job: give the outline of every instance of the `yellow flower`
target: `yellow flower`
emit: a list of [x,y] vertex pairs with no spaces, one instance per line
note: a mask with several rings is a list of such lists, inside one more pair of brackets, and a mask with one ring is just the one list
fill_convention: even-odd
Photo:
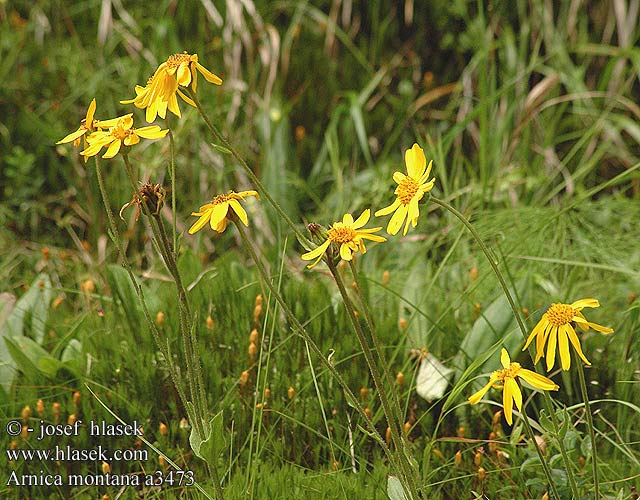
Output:
[[418,204],[425,194],[433,188],[436,179],[428,180],[432,165],[432,160],[427,167],[425,154],[418,144],[414,144],[412,148],[405,151],[405,160],[407,171],[407,175],[400,172],[395,172],[392,177],[398,185],[394,192],[397,198],[391,205],[375,212],[375,216],[387,215],[395,211],[386,228],[389,234],[394,235],[399,231],[406,218],[406,222],[403,232],[405,236],[410,224],[415,228],[419,214]]
[[522,409],[522,394],[516,378],[519,377],[532,386],[542,390],[556,390],[560,387],[550,379],[527,369],[521,368],[520,364],[516,362],[511,362],[508,352],[503,348],[501,351],[501,363],[504,369],[491,372],[489,381],[482,389],[468,398],[469,404],[477,404],[491,387],[503,389],[503,405],[505,418],[509,425],[512,425],[512,413],[514,400],[519,411]]
[[302,260],[311,260],[316,259],[313,263],[308,265],[307,268],[312,268],[319,262],[331,243],[340,244],[339,254],[342,259],[348,261],[352,260],[353,252],[361,251],[366,254],[365,239],[378,242],[383,242],[387,240],[379,235],[371,234],[383,229],[380,227],[365,229],[361,229],[368,221],[370,217],[370,210],[366,209],[355,222],[351,214],[344,214],[342,222],[335,222],[327,232],[328,239],[315,249],[302,255]]
[[199,71],[208,82],[218,85],[222,85],[222,80],[198,62],[197,54],[191,55],[185,52],[181,54],[174,54],[158,67],[154,75],[150,77],[145,87],[135,86],[136,97],[129,100],[119,101],[123,104],[132,104],[141,109],[146,109],[146,122],[153,122],[158,114],[162,118],[166,118],[167,109],[180,118],[181,115],[177,101],[176,94],[190,105],[195,107],[195,103],[181,91],[180,87],[186,87],[190,86],[195,93],[197,86],[197,75]]
[[[108,120],[95,120],[94,118],[96,107],[96,100],[94,97],[89,106],[85,117],[76,131],[69,134],[55,144],[63,144],[73,142],[74,147],[79,147],[81,139],[83,139],[83,145],[86,150],[87,144],[86,134],[99,130],[115,126],[118,120],[122,118],[131,117],[132,113],[124,116]],[[85,154],[85,163],[88,158]]]
[[229,221],[229,212],[231,208],[245,226],[248,226],[248,221],[247,214],[239,202],[247,197],[252,196],[259,198],[258,192],[251,190],[237,193],[233,191],[215,196],[211,202],[200,207],[199,211],[191,214],[193,216],[198,216],[199,218],[189,229],[189,234],[193,234],[203,228],[208,221],[212,229],[220,233],[226,229]]
[[523,350],[527,348],[535,337],[536,339],[536,351],[535,364],[544,356],[544,346],[547,341],[547,372],[554,367],[556,352],[556,343],[559,347],[562,369],[569,370],[571,362],[569,347],[570,341],[579,356],[587,365],[591,364],[584,355],[574,327],[574,323],[584,331],[588,331],[590,327],[602,333],[607,334],[613,333],[613,329],[587,321],[581,311],[585,307],[595,308],[600,306],[598,300],[591,298],[579,300],[570,304],[555,303],[551,305],[534,328],[529,336]]
[[[162,130],[156,125],[133,129],[133,118],[130,114],[118,119],[107,131],[99,130],[94,132],[87,137],[88,147],[80,153],[86,157],[97,155],[103,147],[107,147],[107,152],[101,157],[106,158],[112,158],[118,153],[122,145],[131,146],[140,143],[140,137],[148,139],[156,139],[163,138],[168,132],[168,130]],[[107,122],[100,122],[103,124]]]

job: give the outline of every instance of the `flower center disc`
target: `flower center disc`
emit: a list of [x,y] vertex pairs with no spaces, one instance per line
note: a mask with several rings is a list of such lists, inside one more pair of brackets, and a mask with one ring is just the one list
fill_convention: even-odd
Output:
[[215,196],[213,200],[212,199],[212,204],[216,205],[224,203],[229,201],[232,198],[227,194],[222,194]]
[[407,176],[402,180],[398,186],[396,193],[401,202],[406,206],[416,194],[419,186],[417,181],[411,177]]
[[575,313],[572,307],[566,304],[552,304],[550,308],[547,310],[546,314],[549,321],[553,326],[558,326],[565,325],[571,323],[573,317]]
[[178,67],[181,63],[190,61],[190,55],[186,53],[182,53],[184,54],[175,54],[170,56],[167,60],[167,65],[169,68],[173,68]]
[[331,240],[338,243],[347,243],[353,240],[356,235],[356,231],[353,229],[340,223],[335,223],[332,228],[328,230],[328,235]]

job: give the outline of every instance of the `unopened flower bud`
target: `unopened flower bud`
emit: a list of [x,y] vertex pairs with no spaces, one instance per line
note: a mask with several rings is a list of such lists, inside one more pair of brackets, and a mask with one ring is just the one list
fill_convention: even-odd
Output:
[[77,418],[75,414],[70,414],[68,418],[67,423],[68,425],[72,425],[75,423]]
[[400,318],[398,322],[399,328],[402,331],[406,330],[408,325],[408,323],[406,319],[402,318]]
[[455,454],[454,459],[454,463],[456,467],[459,467],[462,461],[462,454],[460,450],[458,450]]
[[385,440],[387,445],[390,443],[392,435],[391,434],[391,428],[389,427],[387,427],[385,435]]
[[73,394],[72,400],[75,407],[76,407],[79,405],[81,398],[81,392],[79,391],[75,391]]
[[270,400],[271,393],[270,389],[268,387],[264,389],[264,398],[266,402],[269,398]]
[[102,469],[102,473],[106,475],[107,474],[111,472],[111,468],[109,464],[107,462],[103,461],[102,460],[101,469]]
[[213,330],[214,328],[214,322],[213,318],[209,315],[206,319],[206,328],[209,330]]
[[469,274],[470,274],[470,277],[471,281],[476,281],[478,277],[478,268],[474,266],[475,267],[472,267]]
[[382,281],[383,285],[386,286],[387,286],[390,280],[390,274],[388,270],[386,270],[383,272]]
[[246,370],[241,373],[239,381],[240,386],[243,386],[247,384],[249,377],[249,372]]
[[262,305],[257,305],[254,307],[253,316],[253,320],[254,324],[258,324],[262,314]]
[[477,451],[474,456],[474,463],[476,466],[480,466],[482,462],[483,456],[482,458],[482,453],[479,451]]
[[364,410],[364,412],[368,419],[371,420],[372,418],[372,412],[370,408],[369,407],[365,407]]
[[396,382],[398,386],[403,387],[405,383],[405,378],[403,372],[399,371],[396,376]]
[[288,398],[292,401],[295,395],[295,391],[294,387],[290,386],[287,391]]
[[45,410],[45,406],[43,400],[41,399],[39,399],[36,404],[36,410],[39,416],[41,416],[43,415]]

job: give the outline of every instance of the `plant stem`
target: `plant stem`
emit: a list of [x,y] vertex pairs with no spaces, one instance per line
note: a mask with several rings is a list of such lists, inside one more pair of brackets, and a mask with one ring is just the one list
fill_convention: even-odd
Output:
[[590,408],[590,403],[585,380],[584,369],[581,360],[575,355],[575,363],[578,368],[577,368],[581,391],[585,407],[585,415],[591,442],[591,449],[592,469],[594,488],[594,498],[597,500],[600,498],[599,487],[599,480],[597,466],[597,456],[595,432],[592,415]]
[[271,204],[278,214],[286,223],[295,234],[298,240],[303,243],[309,244],[309,240],[304,236],[279,205],[273,198],[246,162],[237,151],[210,120],[204,111],[197,97],[195,92],[188,88],[189,97],[193,100],[196,105],[198,111],[216,140],[220,142],[232,155],[241,165],[262,196]]
[[344,283],[334,263],[326,259],[330,271],[333,276],[341,295],[346,309],[360,345],[374,382],[387,422],[388,426],[391,431],[391,436],[397,451],[400,457],[399,463],[400,463],[405,480],[403,485],[408,487],[411,498],[415,499],[419,498],[417,484],[406,448],[406,444],[402,435],[401,423],[395,419],[383,384],[382,379],[371,350],[354,309],[353,304],[347,293]]
[[[352,259],[349,263],[356,286],[356,292],[360,300],[361,307],[364,313],[365,319],[376,351],[382,365],[383,373],[390,388],[394,387],[394,380],[390,371],[390,365],[387,361],[384,351],[377,335],[369,307],[362,294],[361,282],[357,268]],[[391,390],[393,405],[394,403],[397,418],[399,423],[402,424],[402,412],[397,392]]]
[[183,405],[186,405],[187,399],[185,392],[171,359],[170,353],[167,347],[160,337],[160,333],[152,319],[148,309],[142,288],[137,281],[128,261],[126,255],[115,220],[114,216],[111,210],[109,200],[100,165],[100,159],[95,156],[96,174],[100,191],[111,232],[120,256],[121,261],[127,272],[138,297],[142,305],[144,315],[150,330],[158,348],[165,359],[169,373]]
[[169,129],[170,149],[170,169],[171,191],[172,219],[173,218],[172,226],[173,246],[174,257],[177,261],[178,250],[177,233],[177,223],[176,190],[175,159],[175,146],[173,133],[170,126],[169,115],[168,113],[166,117],[167,127]]
[[[466,219],[462,213],[446,202],[437,198],[432,196],[430,200],[442,207],[454,215],[466,226],[481,249],[488,261],[501,286],[511,308],[520,330],[525,339],[527,336],[527,330],[521,317],[520,312],[517,307],[505,280],[494,259],[488,248],[472,224]],[[556,489],[551,477],[549,469],[542,453],[537,444],[531,427],[525,415],[523,415],[529,437],[535,444],[546,475],[552,489],[555,497],[560,500]],[[577,486],[574,491],[575,482],[568,457],[564,449],[564,445],[558,437],[558,441],[565,465],[565,468],[570,479],[574,496],[577,491]],[[554,429],[557,437],[559,434],[558,424],[551,404],[546,401]],[[545,400],[551,398],[546,391],[542,391],[545,396]]]
[[373,423],[369,418],[361,405],[343,378],[314,341],[304,327],[293,313],[279,291],[273,284],[248,237],[242,224],[233,216],[232,220],[237,228],[244,245],[255,265],[263,281],[284,312],[293,329],[303,338],[305,342],[318,357],[323,365],[333,376],[344,391],[348,401],[358,412],[364,420],[369,428],[370,432],[378,436],[377,440],[381,445],[385,454],[391,463],[395,463],[393,455],[378,432]]
[[[556,500],[561,500],[561,498],[554,483],[549,466],[539,445],[535,438],[533,430],[528,420],[526,413],[523,408],[522,419],[524,423],[526,432],[529,439],[534,445],[544,471],[544,473],[551,489],[553,495]],[[576,500],[580,497],[574,497],[575,500]]]

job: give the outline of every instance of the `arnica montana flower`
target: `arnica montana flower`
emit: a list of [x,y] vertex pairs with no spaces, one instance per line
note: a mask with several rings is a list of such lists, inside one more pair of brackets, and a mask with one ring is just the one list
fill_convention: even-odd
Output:
[[501,351],[501,362],[503,369],[492,372],[488,383],[479,391],[468,398],[469,404],[477,404],[491,387],[497,388],[503,390],[503,405],[505,418],[509,425],[512,425],[512,413],[514,400],[519,412],[522,408],[522,394],[516,378],[518,377],[522,379],[532,386],[542,390],[556,390],[560,387],[550,379],[527,369],[521,368],[520,364],[516,362],[511,362],[508,352],[503,348]]
[[180,90],[180,86],[185,87],[190,86],[195,93],[197,87],[197,75],[199,71],[208,82],[218,85],[222,85],[222,80],[198,62],[197,54],[191,55],[185,52],[181,54],[174,54],[159,66],[153,76],[149,78],[145,87],[135,86],[136,97],[129,100],[119,101],[123,104],[132,104],[141,109],[146,109],[146,122],[153,122],[158,114],[162,118],[166,118],[167,109],[177,116],[182,116],[177,102],[176,94],[190,105],[195,107],[195,103]]
[[116,123],[106,131],[100,130],[91,133],[86,139],[89,145],[86,149],[79,153],[87,157],[97,155],[103,147],[107,147],[107,152],[101,157],[106,158],[113,158],[120,150],[122,145],[131,146],[140,143],[140,137],[147,139],[159,139],[165,137],[169,130],[162,130],[156,125],[133,129],[133,119],[130,114],[118,119]]
[[433,188],[436,179],[428,180],[432,165],[432,160],[427,167],[425,154],[418,144],[414,144],[412,148],[405,151],[405,160],[407,171],[407,175],[400,172],[395,172],[392,177],[398,185],[395,191],[397,198],[391,205],[375,212],[375,217],[394,213],[388,224],[387,232],[392,235],[397,234],[406,218],[403,234],[406,235],[410,224],[415,228],[419,214],[418,204],[425,194]]
[[229,211],[232,210],[243,223],[247,227],[248,221],[247,213],[239,202],[248,197],[253,196],[259,199],[258,193],[253,190],[236,193],[233,191],[223,194],[217,195],[211,202],[200,207],[199,211],[191,214],[193,216],[198,216],[199,218],[189,229],[189,234],[193,234],[201,229],[209,222],[211,228],[220,233],[225,230],[229,222]]
[[590,327],[602,333],[607,334],[613,333],[613,329],[587,321],[581,312],[584,307],[596,308],[600,306],[598,300],[591,298],[577,300],[571,304],[554,303],[548,309],[534,328],[529,336],[523,349],[527,349],[534,338],[536,338],[536,351],[535,364],[544,356],[544,347],[547,342],[546,363],[548,372],[554,367],[556,352],[556,345],[559,345],[560,357],[563,370],[569,370],[571,362],[571,357],[569,349],[569,342],[572,344],[578,355],[587,365],[591,364],[584,355],[574,325],[578,326],[584,331],[588,331]]
[[385,242],[386,238],[373,234],[383,228],[379,227],[365,229],[361,229],[368,221],[370,217],[370,210],[366,209],[355,222],[351,214],[344,214],[342,222],[335,222],[327,232],[328,239],[315,249],[302,255],[303,260],[315,260],[308,268],[314,267],[319,261],[332,243],[340,245],[339,251],[341,259],[349,261],[352,260],[353,252],[359,251],[366,254],[365,239],[378,242]]
[[[96,100],[94,97],[89,106],[85,117],[76,131],[69,134],[55,144],[63,144],[73,142],[75,147],[79,147],[82,138],[85,150],[87,146],[86,136],[92,132],[102,129],[107,129],[116,125],[118,120],[132,116],[132,114],[128,114],[117,118],[106,120],[95,120],[94,117],[96,109]],[[85,163],[89,157],[85,156]]]

